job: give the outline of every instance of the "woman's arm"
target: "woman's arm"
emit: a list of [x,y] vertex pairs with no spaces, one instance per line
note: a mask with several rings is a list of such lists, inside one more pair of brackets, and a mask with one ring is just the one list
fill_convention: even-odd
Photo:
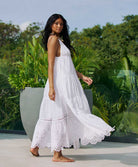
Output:
[[76,71],[78,78],[83,79],[83,74],[77,71]]
[[77,71],[76,72],[78,77],[83,80],[83,81],[89,85],[91,85],[93,81],[90,77],[85,76],[81,73]]
[[53,75],[54,69],[54,64],[56,53],[57,53],[58,39],[56,36],[52,36],[48,41],[48,71],[49,87],[49,98],[52,100],[54,100],[55,98],[54,81]]

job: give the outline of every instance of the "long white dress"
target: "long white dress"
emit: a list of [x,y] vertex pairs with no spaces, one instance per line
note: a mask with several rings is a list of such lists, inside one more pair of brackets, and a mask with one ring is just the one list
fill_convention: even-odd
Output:
[[49,80],[47,80],[44,91],[42,102],[41,102],[39,118],[35,127],[31,148],[35,148],[37,145],[40,149],[46,147],[51,148],[51,152],[56,151],[64,150],[64,147],[69,147],[73,144],[74,150],[80,148],[80,144],[85,145],[89,143],[94,144],[103,140],[105,136],[109,136],[114,129],[105,122],[102,119],[91,113],[89,105],[78,77],[71,57],[70,50],[65,46],[63,42],[59,38],[60,48],[60,57],[55,57],[54,70],[54,81],[55,97],[55,101],[51,100],[48,95],[49,89]]

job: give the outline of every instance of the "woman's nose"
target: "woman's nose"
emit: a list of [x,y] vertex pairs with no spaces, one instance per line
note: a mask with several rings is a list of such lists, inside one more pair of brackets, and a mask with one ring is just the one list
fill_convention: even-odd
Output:
[[58,23],[58,27],[61,27],[60,23],[59,25]]

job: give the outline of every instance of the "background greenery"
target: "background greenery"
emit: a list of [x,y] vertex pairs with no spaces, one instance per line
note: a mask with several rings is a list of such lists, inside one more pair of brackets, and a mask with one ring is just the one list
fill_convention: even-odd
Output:
[[[113,134],[118,136],[123,135],[134,134],[138,135],[138,57],[138,15],[128,15],[123,18],[122,23],[115,25],[108,23],[104,26],[96,25],[94,27],[83,29],[80,33],[76,29],[70,33],[71,42],[77,52],[73,54],[73,62],[77,70],[85,75],[90,77],[94,80],[93,84],[89,86],[80,80],[84,89],[91,89],[93,93],[93,101],[94,103],[92,113],[99,116],[112,126],[116,126],[116,130]],[[39,23],[33,23],[28,26],[26,30],[22,32],[18,26],[11,23],[7,24],[1,21],[0,24],[0,129],[13,129],[22,130],[23,128],[20,118],[19,105],[19,100],[20,90],[24,89],[26,86],[37,87],[44,87],[48,77],[47,68],[47,54],[41,41],[42,37],[41,38],[42,25]]]

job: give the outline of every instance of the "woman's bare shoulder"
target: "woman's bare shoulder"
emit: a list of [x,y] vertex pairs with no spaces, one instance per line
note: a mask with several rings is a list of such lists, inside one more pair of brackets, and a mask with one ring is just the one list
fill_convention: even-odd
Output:
[[50,35],[48,39],[48,45],[51,44],[49,45],[53,44],[51,45],[56,44],[58,43],[58,37],[55,35]]

